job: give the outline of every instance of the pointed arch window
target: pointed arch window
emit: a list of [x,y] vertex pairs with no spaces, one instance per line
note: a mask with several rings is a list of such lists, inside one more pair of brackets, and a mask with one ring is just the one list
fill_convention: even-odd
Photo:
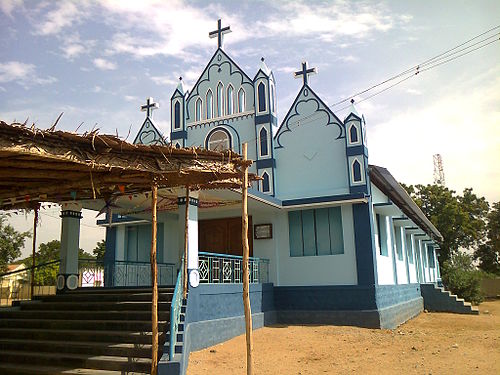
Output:
[[179,129],[181,125],[180,122],[180,105],[179,101],[177,101],[174,106],[174,129]]
[[353,143],[358,143],[359,141],[358,131],[357,127],[353,124],[352,124],[349,130],[350,142]]
[[262,175],[262,192],[268,193],[269,191],[270,193],[270,179],[269,175],[265,170]]
[[206,117],[207,119],[211,119],[213,116],[213,95],[211,90],[208,90],[206,97]]
[[231,142],[229,134],[226,131],[222,130],[214,130],[216,131],[212,132],[207,141],[207,148],[210,150],[218,151],[222,151],[230,149],[231,145]]
[[224,114],[224,90],[223,85],[220,81],[219,84],[217,86],[217,117],[222,117]]
[[232,115],[234,112],[234,90],[232,86],[233,85],[229,85],[227,89],[227,112],[226,110],[227,115]]
[[246,94],[243,88],[240,88],[239,92],[238,90],[238,112],[241,113],[245,111],[245,106]]
[[201,121],[202,117],[202,102],[201,98],[199,98],[196,100],[195,111],[195,121]]
[[178,149],[181,147],[179,143],[176,143],[175,147]]
[[275,110],[275,91],[273,83],[271,86],[271,110],[274,114]]
[[261,156],[268,156],[269,152],[268,147],[268,132],[265,127],[262,127],[260,131],[259,132],[260,155]]
[[258,112],[265,112],[267,108],[266,105],[265,88],[265,84],[262,82],[261,81],[258,85]]
[[355,160],[352,165],[352,169],[353,181],[356,182],[360,182],[362,181],[361,166],[361,165],[358,160]]

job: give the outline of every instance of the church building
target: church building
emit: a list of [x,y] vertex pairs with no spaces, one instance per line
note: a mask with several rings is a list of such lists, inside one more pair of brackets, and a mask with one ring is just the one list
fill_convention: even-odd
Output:
[[[369,164],[367,124],[352,104],[350,112],[344,119],[339,118],[314,90],[308,78],[317,71],[303,62],[294,74],[300,83],[295,99],[283,119],[278,119],[277,111],[278,101],[275,76],[262,57],[257,72],[245,72],[223,48],[223,36],[231,30],[219,21],[217,30],[208,35],[217,38],[217,48],[193,87],[185,88],[181,79],[171,98],[171,131],[167,138],[155,127],[151,112],[158,106],[150,97],[142,108],[147,114],[134,142],[145,144],[171,144],[177,147],[200,147],[212,150],[230,149],[241,154],[243,143],[248,143],[248,158],[254,161],[249,170],[261,178],[249,190],[249,232],[251,264],[251,297],[255,328],[272,322],[355,325],[366,327],[393,328],[423,311],[423,300],[419,284],[439,282],[440,278],[437,250],[441,235],[386,168]],[[188,263],[190,288],[187,302],[184,353],[217,343],[244,332],[241,296],[241,192],[231,189],[192,191],[188,203],[183,191],[168,190],[159,192],[158,261],[161,276],[162,264],[174,264],[178,270],[183,250],[185,204],[189,204],[189,254]],[[151,237],[150,215],[142,197],[130,196],[130,207],[100,224],[107,226],[105,262],[148,262]]]

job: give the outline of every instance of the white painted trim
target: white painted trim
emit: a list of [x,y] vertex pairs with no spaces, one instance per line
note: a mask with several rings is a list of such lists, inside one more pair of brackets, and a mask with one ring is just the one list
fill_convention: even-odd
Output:
[[[182,129],[182,122],[183,112],[182,114],[183,108],[181,108],[181,104],[180,100],[175,100],[173,104],[172,122],[174,126],[173,127],[174,130],[178,130]],[[181,112],[179,115],[179,127],[175,127],[175,106],[178,102],[179,104],[179,108]]]
[[368,203],[368,198],[357,198],[355,199],[351,199],[332,202],[325,202],[306,204],[289,206],[281,207],[287,210],[291,209],[304,208],[322,206],[328,207],[333,206],[331,207],[346,204]]
[[[359,125],[358,127],[356,122],[351,122],[351,124],[348,129],[348,135],[349,145],[360,145],[361,143],[362,133]],[[354,126],[356,129],[358,141],[356,142],[352,142],[351,133],[351,128]]]
[[133,220],[135,221],[131,221],[114,223],[109,224],[109,223],[104,224],[100,224],[97,226],[104,227],[110,227],[125,226],[135,224],[150,224],[151,222],[147,220]]
[[235,113],[232,115],[226,115],[222,117],[216,117],[209,119],[203,119],[200,121],[190,122],[187,128],[191,127],[195,127],[195,126],[212,122],[219,121],[228,120],[230,119],[248,115],[254,115],[254,111],[246,111],[248,112],[239,113]]
[[[256,113],[259,114],[263,114],[269,112],[270,112],[269,103],[267,96],[268,95],[267,90],[267,84],[265,80],[261,79],[256,82],[255,99],[255,103]],[[259,88],[260,84],[264,84],[264,93],[265,105],[266,107],[264,111],[259,111]]]
[[271,187],[272,185],[271,176],[265,169],[261,175],[262,178],[264,178],[264,174],[266,174],[268,177],[269,190],[265,191],[263,189],[263,180],[260,181],[260,187],[262,188],[259,190],[263,193],[272,193],[272,189]]
[[[200,98],[202,97],[198,97],[195,102],[195,121],[200,122],[202,121],[204,116],[203,115],[203,100]],[[199,116],[199,120],[196,120],[198,113],[198,103],[201,103]]]
[[[224,84],[219,80],[216,86],[216,102],[217,102],[216,106],[215,110],[216,108],[217,117],[223,117],[225,114],[225,101]],[[220,107],[221,111],[221,113],[219,113],[219,87],[223,88],[222,89],[221,91],[222,95],[222,99],[221,97],[222,102],[222,106]]]
[[[245,113],[249,111],[245,111],[246,107],[246,90],[241,86],[237,93],[237,101],[238,107],[236,108],[237,112],[235,113]],[[239,111],[240,107],[240,92],[243,92],[243,112],[241,112]],[[253,114],[253,111],[252,112]]]
[[[210,119],[210,120],[214,118],[214,99],[212,90],[209,88],[205,96],[206,100],[205,101],[205,117],[207,120]],[[208,93],[210,92],[212,97],[211,114],[212,116],[209,119],[208,115]]]
[[[263,126],[262,124],[258,130],[258,136],[257,134],[258,142],[258,146],[259,158],[270,157],[270,151],[271,147],[270,142],[270,137],[269,135],[270,131],[266,128],[265,123]],[[267,150],[269,152],[265,155],[262,154],[261,145],[261,138],[260,134],[263,128],[265,130],[267,134],[266,143],[267,141]]]
[[[359,156],[357,157],[353,157],[351,162],[350,165],[350,173],[351,185],[359,184],[363,184],[365,183],[365,179],[364,177],[365,173],[364,168],[364,164],[362,158],[361,161]],[[354,178],[354,171],[353,167],[356,160],[359,163],[360,167],[361,180],[359,181],[355,181]]]
[[[234,86],[230,83],[229,83],[226,89],[226,109],[225,114],[228,116],[234,115],[236,111],[235,104],[234,95],[235,91]],[[229,111],[228,112],[229,100],[229,95],[228,93],[230,88],[232,88],[232,93],[231,97],[232,101],[232,113],[228,113]]]

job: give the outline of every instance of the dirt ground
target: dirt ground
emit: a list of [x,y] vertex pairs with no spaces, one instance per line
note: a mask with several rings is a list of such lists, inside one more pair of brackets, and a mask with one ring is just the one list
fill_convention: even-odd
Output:
[[[378,330],[341,326],[281,326],[267,327],[254,331],[254,374],[260,375],[267,374],[386,374],[500,374],[500,300],[481,303],[479,316],[442,313],[423,313],[394,330]],[[187,375],[232,375],[245,374],[246,349],[245,336],[241,335],[229,341],[198,352],[191,353]]]

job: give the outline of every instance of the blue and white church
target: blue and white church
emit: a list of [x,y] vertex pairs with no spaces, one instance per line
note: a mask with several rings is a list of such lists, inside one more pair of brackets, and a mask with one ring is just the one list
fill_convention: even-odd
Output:
[[[261,177],[249,190],[249,231],[251,263],[251,300],[255,328],[273,322],[355,325],[366,327],[393,328],[423,311],[421,284],[439,282],[438,242],[443,238],[386,168],[369,164],[366,119],[357,112],[353,102],[349,116],[340,119],[314,90],[308,78],[317,71],[304,62],[294,75],[301,84],[295,99],[283,119],[278,119],[277,110],[278,102],[275,76],[263,58],[255,74],[244,71],[223,48],[223,35],[231,31],[229,27],[223,28],[219,19],[218,29],[209,35],[218,39],[217,48],[193,87],[187,90],[181,80],[171,96],[171,131],[167,138],[155,127],[151,112],[159,106],[150,97],[142,108],[146,113],[146,118],[135,139],[135,143],[152,144],[171,144],[176,147],[201,147],[213,150],[231,149],[241,154],[243,143],[248,143],[248,157],[254,161],[249,171]],[[184,342],[193,350],[220,342],[244,331],[243,306],[241,300],[241,193],[236,190],[213,190],[193,191],[187,203],[183,191],[169,190],[159,192],[158,261],[161,275],[162,264],[174,264],[178,270],[184,246],[184,209],[189,204],[189,253],[190,287],[187,304],[186,321],[192,328]],[[107,228],[106,262],[148,262],[151,237],[150,215],[141,203],[142,197],[130,196],[133,208],[102,222]]]

